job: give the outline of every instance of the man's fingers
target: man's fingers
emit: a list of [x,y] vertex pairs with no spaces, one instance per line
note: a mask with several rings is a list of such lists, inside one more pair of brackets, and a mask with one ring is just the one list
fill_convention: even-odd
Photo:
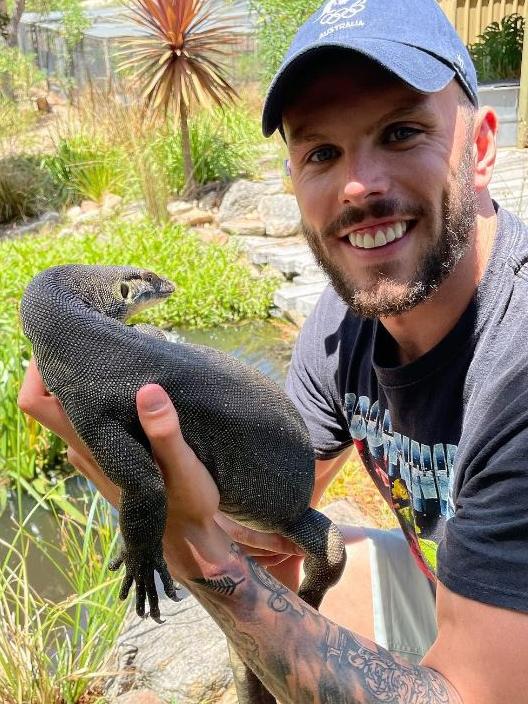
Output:
[[171,474],[167,470],[174,466],[175,458],[183,468],[189,463],[197,462],[196,456],[185,442],[181,432],[177,413],[169,397],[161,386],[150,384],[143,387],[138,391],[136,399],[139,418],[143,428],[149,439],[153,453],[160,467],[165,474]]
[[57,398],[46,389],[33,357],[29,364],[18,395],[18,404],[22,411],[36,420],[68,443],[79,449],[84,446],[74,429]]
[[270,553],[274,554],[281,559],[280,556],[293,555],[304,556],[304,552],[289,539],[277,533],[264,533],[239,524],[235,522],[220,512],[215,515],[215,522],[236,542],[242,545],[250,555],[255,556],[261,555],[263,556],[267,555],[271,558]]
[[187,513],[187,517],[193,519],[204,514],[213,514],[219,503],[218,490],[212,478],[182,436],[177,413],[168,395],[159,385],[149,384],[139,389],[136,398],[139,419],[150,442],[153,454],[164,476],[169,498],[173,498]]

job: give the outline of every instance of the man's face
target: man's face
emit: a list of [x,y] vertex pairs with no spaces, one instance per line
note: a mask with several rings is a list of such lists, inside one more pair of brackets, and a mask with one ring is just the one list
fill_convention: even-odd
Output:
[[476,219],[476,194],[473,182],[473,131],[470,117],[459,104],[458,86],[453,83],[440,93],[427,96],[416,93],[379,68],[366,63],[358,70],[339,68],[312,82],[283,114],[284,126],[290,157],[292,182],[301,210],[306,237],[316,257],[329,275],[338,293],[357,314],[366,317],[390,316],[409,310],[430,296],[446,278],[467,251]]

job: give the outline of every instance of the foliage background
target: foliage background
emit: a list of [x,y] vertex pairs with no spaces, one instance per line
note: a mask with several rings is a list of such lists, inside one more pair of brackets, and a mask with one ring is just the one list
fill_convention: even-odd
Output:
[[468,48],[475,65],[479,82],[487,82],[499,80],[519,79],[521,71],[525,21],[521,15],[511,14],[500,21],[491,23],[479,37],[477,41]]
[[262,79],[265,84],[269,83],[282,61],[289,45],[293,37],[300,26],[321,4],[321,0],[275,0],[250,0],[250,5],[258,14],[258,49],[262,64]]

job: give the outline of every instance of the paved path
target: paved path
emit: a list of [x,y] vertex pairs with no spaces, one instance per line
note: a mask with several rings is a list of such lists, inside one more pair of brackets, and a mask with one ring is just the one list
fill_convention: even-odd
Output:
[[[285,240],[270,238],[242,238],[250,260],[257,264],[267,263],[280,270],[291,280],[276,292],[275,303],[282,313],[298,321],[308,315],[315,305],[326,284],[324,276],[315,263],[307,246],[301,238],[289,238]],[[509,148],[499,150],[498,156],[490,189],[492,196],[503,206],[515,213],[528,223],[528,149],[522,150]]]

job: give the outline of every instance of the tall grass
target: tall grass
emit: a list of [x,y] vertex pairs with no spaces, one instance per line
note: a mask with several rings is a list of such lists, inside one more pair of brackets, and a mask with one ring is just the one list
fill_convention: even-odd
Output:
[[84,199],[101,202],[105,194],[112,193],[123,195],[126,189],[127,181],[127,175],[124,166],[125,159],[121,150],[92,135],[80,132],[69,137],[61,137],[57,143],[55,153],[44,160],[44,164],[59,190],[69,195],[71,201],[75,201]]
[[[89,497],[85,525],[55,514],[60,539],[58,544],[37,540],[28,527],[39,504],[24,517],[21,512],[21,485],[17,489],[19,507],[18,530],[10,543],[0,538],[0,547],[5,555],[0,564],[0,701],[4,704],[77,704],[90,688],[96,689],[109,650],[117,637],[126,612],[126,605],[118,600],[120,576],[110,576],[107,570],[109,558],[115,549],[116,535],[113,529],[114,521],[108,504],[97,495]],[[48,563],[50,579],[60,579],[68,585],[70,594],[58,603],[53,603],[37,592],[31,584],[30,550],[41,552]]]
[[[193,175],[196,185],[202,185],[214,181],[226,182],[243,175],[254,175],[256,167],[256,160],[261,142],[260,129],[258,122],[245,108],[239,107],[227,109],[204,110],[192,118],[189,123],[191,153],[194,167]],[[185,186],[180,130],[169,124],[152,141],[152,149],[160,169],[166,173],[171,189],[177,193],[181,193]]]
[[[73,199],[86,198],[99,201],[105,193],[110,191],[132,198],[141,198],[145,201],[149,214],[159,222],[167,218],[166,205],[171,195],[183,193],[185,182],[180,129],[170,120],[147,121],[136,96],[130,93],[126,102],[115,93],[92,90],[84,95],[78,107],[56,123],[52,133],[57,151],[45,161],[57,184],[68,190]],[[248,109],[240,106],[231,108],[203,110],[189,120],[191,154],[194,165],[194,181],[199,185],[214,181],[230,181],[241,175],[254,173],[256,160],[262,140],[258,120]]]

